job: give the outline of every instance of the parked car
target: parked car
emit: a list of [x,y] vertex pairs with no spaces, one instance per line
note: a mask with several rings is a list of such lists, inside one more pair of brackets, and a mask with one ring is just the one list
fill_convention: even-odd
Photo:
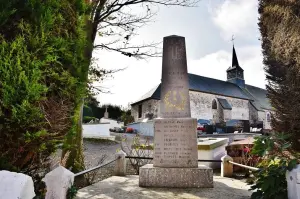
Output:
[[242,132],[243,130],[243,122],[239,120],[230,120],[226,122],[227,133],[234,133],[235,131]]
[[206,126],[210,124],[210,121],[208,120],[199,119],[197,122],[197,132],[198,136],[202,134],[206,133]]
[[130,127],[127,127],[126,132],[127,133],[133,133],[134,131],[134,129]]
[[109,129],[110,132],[123,133],[125,132],[126,128],[124,130],[124,127],[118,128],[120,127],[114,127],[113,129]]

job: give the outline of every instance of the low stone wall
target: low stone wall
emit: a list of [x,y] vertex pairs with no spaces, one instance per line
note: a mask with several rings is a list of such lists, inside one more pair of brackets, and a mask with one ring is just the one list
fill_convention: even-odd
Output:
[[146,136],[152,136],[153,138],[154,134],[154,130],[153,121],[148,121],[146,122],[137,122],[129,124],[126,126],[134,129],[141,135]]
[[109,132],[110,124],[111,123],[101,123],[99,124],[84,124],[82,125],[83,131],[83,137],[86,138],[96,138],[109,137],[110,135],[110,130]]

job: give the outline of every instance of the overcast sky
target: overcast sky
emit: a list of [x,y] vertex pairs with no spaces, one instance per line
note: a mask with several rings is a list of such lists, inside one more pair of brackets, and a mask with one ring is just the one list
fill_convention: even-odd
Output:
[[[232,49],[231,36],[235,34],[235,46],[240,65],[244,70],[244,75],[246,83],[258,87],[265,88],[265,77],[263,69],[261,49],[259,38],[257,5],[258,7],[258,0],[201,0],[197,8],[165,7],[160,7],[159,12],[154,22],[140,29],[138,38],[135,38],[140,42],[162,41],[164,36],[173,35],[177,35],[184,36],[186,40],[188,71],[190,73],[222,80],[226,80],[226,70],[231,64]],[[113,52],[98,52],[93,55],[98,58],[98,65],[107,69],[128,68],[125,70],[114,74],[114,78],[105,80],[101,85],[108,88],[113,94],[100,94],[96,97],[101,104],[112,104],[126,106],[130,103],[134,102],[151,89],[160,83],[162,62],[161,58],[152,58],[146,61],[138,61],[133,58],[128,58]]]

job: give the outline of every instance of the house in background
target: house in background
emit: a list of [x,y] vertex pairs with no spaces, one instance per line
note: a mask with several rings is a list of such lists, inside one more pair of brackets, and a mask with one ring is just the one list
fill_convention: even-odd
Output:
[[[251,125],[260,123],[264,129],[271,129],[271,119],[272,108],[266,95],[267,91],[264,89],[249,85],[246,84],[244,78],[244,71],[239,64],[234,46],[233,45],[232,64],[227,70],[227,81],[224,81],[192,74],[188,74],[189,82],[189,92],[190,98],[191,116],[196,119],[208,120],[215,124],[235,120],[243,121],[244,132],[249,132]],[[160,95],[161,85],[159,84],[135,102],[131,104],[131,113],[136,122],[142,121],[146,116],[146,114],[152,113],[154,118],[159,117],[160,103],[161,96]]]

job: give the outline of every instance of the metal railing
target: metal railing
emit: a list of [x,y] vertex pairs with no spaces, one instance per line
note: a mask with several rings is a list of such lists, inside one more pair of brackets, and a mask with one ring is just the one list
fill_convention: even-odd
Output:
[[[146,157],[132,156],[125,156],[125,158],[134,159],[146,159],[153,160],[153,157]],[[198,162],[223,162],[220,160],[204,160],[198,159]]]
[[87,173],[95,170],[105,166],[111,163],[116,161],[116,160],[120,158],[120,157],[117,158],[112,160],[108,162],[94,167],[80,172],[75,174],[74,176],[76,177]]
[[230,163],[237,166],[251,170],[255,171],[259,171],[261,169],[258,168],[245,165],[237,163],[232,161],[227,161]]

